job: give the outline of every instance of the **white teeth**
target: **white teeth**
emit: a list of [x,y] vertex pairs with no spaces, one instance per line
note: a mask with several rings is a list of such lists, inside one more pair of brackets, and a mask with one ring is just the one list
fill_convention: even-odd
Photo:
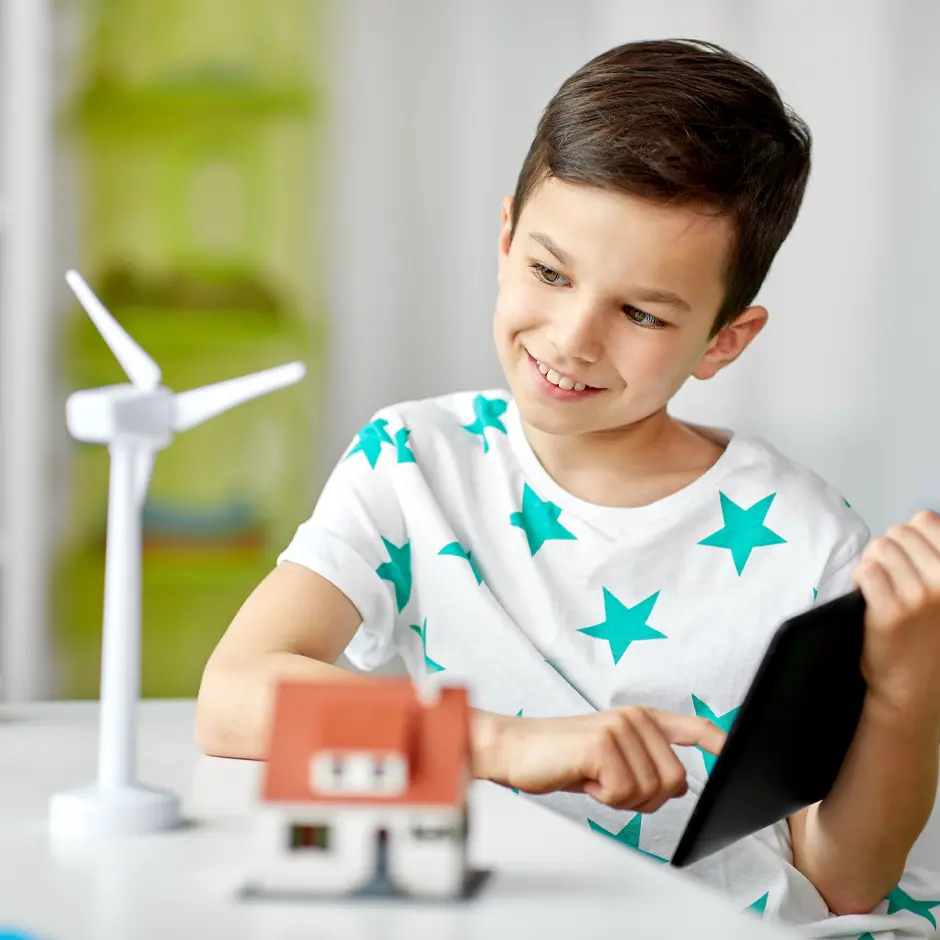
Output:
[[576,382],[568,377],[564,376],[537,360],[539,372],[543,375],[553,384],[564,390],[569,390],[582,391],[587,387],[584,383]]

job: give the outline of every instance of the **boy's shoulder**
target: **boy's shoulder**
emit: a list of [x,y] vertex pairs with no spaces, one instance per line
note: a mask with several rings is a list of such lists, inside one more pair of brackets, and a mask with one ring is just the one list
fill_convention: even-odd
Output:
[[432,397],[403,401],[382,407],[370,419],[371,426],[377,423],[393,432],[405,428],[414,439],[428,442],[434,438],[473,443],[474,434],[479,439],[489,427],[498,432],[507,432],[504,417],[512,401],[510,393],[503,389],[460,391]]
[[841,561],[846,561],[858,554],[871,537],[870,529],[863,518],[839,489],[807,465],[786,455],[759,435],[751,435],[747,437],[751,444],[750,459],[740,467],[744,472],[763,479],[781,503],[776,509],[781,514],[786,513],[788,525],[803,529],[802,536],[821,548],[828,547],[829,563],[837,565]]

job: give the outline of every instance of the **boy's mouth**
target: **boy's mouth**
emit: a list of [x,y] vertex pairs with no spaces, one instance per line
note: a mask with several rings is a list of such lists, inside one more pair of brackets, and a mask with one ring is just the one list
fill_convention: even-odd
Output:
[[573,395],[577,393],[586,394],[600,391],[599,388],[591,386],[572,377],[559,372],[547,364],[538,359],[526,350],[527,356],[546,383],[561,391]]

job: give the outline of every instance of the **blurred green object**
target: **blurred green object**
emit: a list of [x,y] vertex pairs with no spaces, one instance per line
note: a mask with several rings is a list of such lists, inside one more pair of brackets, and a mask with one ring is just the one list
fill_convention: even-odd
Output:
[[[76,65],[78,92],[63,113],[62,127],[76,157],[79,203],[80,270],[104,303],[162,367],[164,384],[176,392],[301,358],[309,374],[301,384],[241,406],[181,435],[157,457],[144,516],[142,694],[154,697],[195,695],[206,657],[242,602],[268,570],[311,505],[328,339],[315,240],[322,116],[315,91],[319,8],[315,3],[282,0],[233,4],[202,0],[153,4],[138,0],[101,0],[88,4],[89,39]],[[56,566],[54,607],[59,695],[74,698],[98,696],[109,458],[105,448],[74,444],[68,482],[68,513]],[[60,338],[61,359],[68,390],[127,381],[99,334],[77,305],[68,311]]]

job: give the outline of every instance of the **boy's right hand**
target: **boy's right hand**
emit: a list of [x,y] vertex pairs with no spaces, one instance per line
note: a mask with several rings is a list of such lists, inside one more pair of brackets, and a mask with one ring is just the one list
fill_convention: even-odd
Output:
[[588,715],[553,718],[500,717],[494,780],[519,790],[536,794],[561,790],[583,792],[614,808],[652,813],[673,797],[682,797],[687,791],[686,770],[669,745],[698,746],[717,756],[727,735],[708,719],[634,706],[612,708]]

